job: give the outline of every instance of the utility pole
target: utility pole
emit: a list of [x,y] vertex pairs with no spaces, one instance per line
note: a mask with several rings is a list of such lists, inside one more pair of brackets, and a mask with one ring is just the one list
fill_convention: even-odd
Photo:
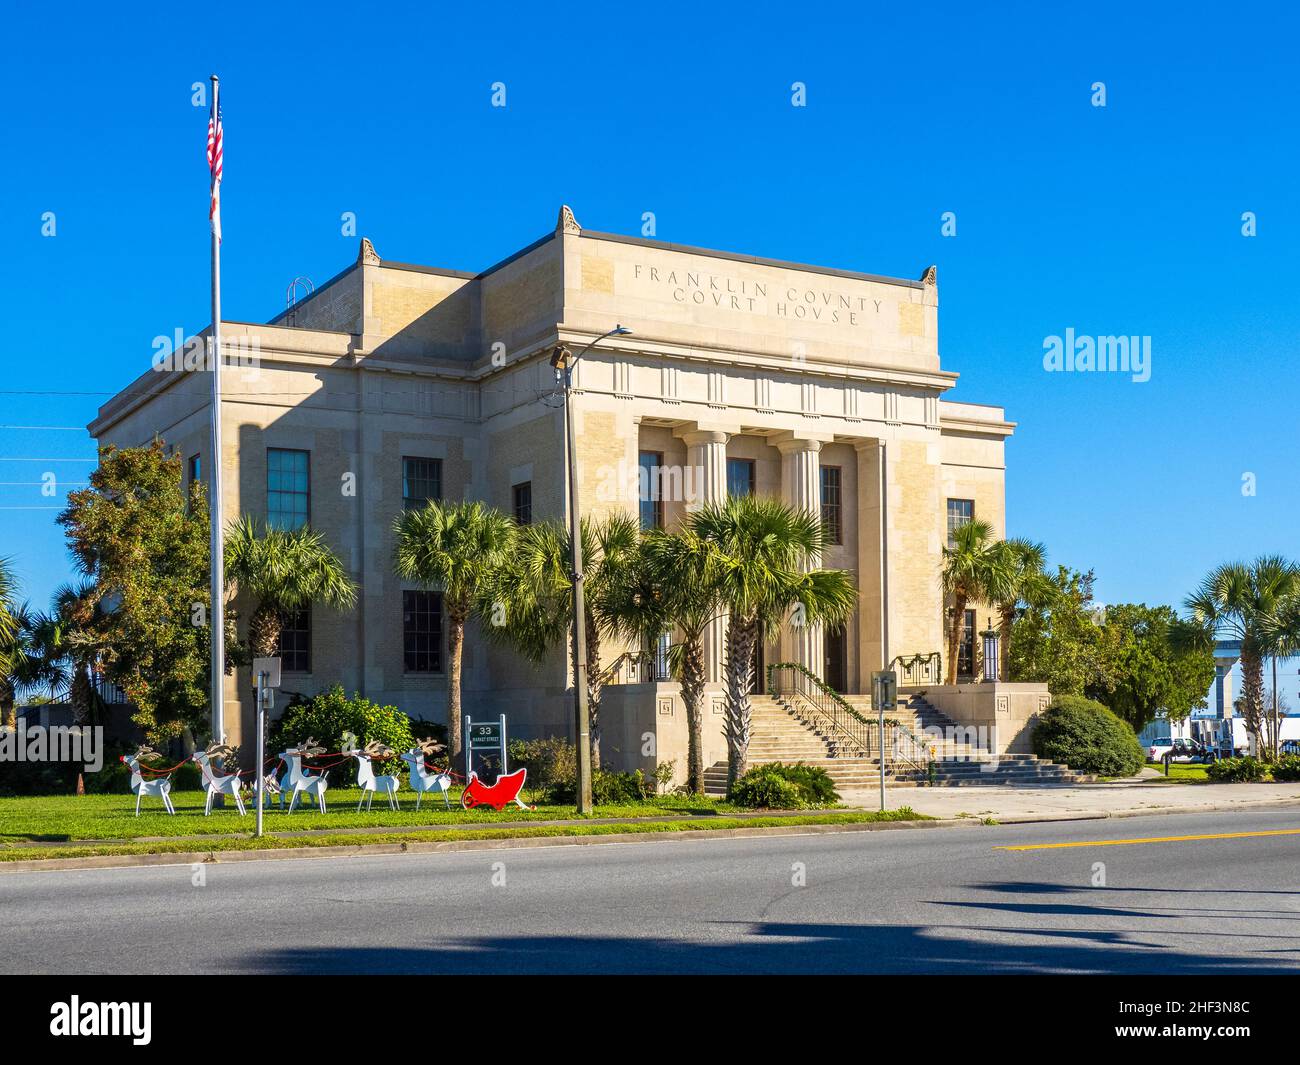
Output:
[[632,331],[617,324],[614,329],[596,338],[575,356],[562,344],[555,346],[550,361],[564,390],[565,456],[568,484],[569,533],[572,557],[572,607],[573,611],[572,642],[573,653],[572,670],[575,696],[576,771],[576,807],[579,814],[587,814],[593,811],[589,704],[588,700],[584,581],[576,452],[576,427],[573,409],[572,372],[578,361],[599,342],[611,336],[628,334]]

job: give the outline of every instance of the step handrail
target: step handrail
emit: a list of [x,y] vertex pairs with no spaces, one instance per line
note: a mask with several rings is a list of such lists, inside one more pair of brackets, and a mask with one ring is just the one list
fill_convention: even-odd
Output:
[[768,691],[772,697],[779,700],[783,694],[799,695],[836,732],[845,737],[867,757],[879,754],[882,772],[890,770],[896,775],[901,769],[928,774],[929,764],[933,759],[931,745],[895,719],[886,719],[885,734],[880,736],[880,723],[868,720],[831,687],[800,663],[786,662],[768,665]]
[[890,668],[899,674],[898,683],[903,686],[913,686],[942,683],[942,656],[939,650],[927,653],[921,652],[909,656],[903,655],[895,656],[890,663]]

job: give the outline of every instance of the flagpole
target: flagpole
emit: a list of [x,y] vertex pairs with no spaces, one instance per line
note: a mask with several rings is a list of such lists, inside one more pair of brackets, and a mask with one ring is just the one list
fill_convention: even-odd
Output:
[[[211,724],[213,742],[222,743],[225,736],[224,693],[225,637],[224,620],[224,553],[222,519],[222,466],[221,371],[222,365],[220,332],[221,320],[219,200],[211,227],[211,301],[212,305],[211,346],[212,382],[211,417],[211,451],[209,483],[210,551],[211,585],[210,589],[211,659]],[[220,122],[218,76],[212,77],[212,122],[215,130]],[[219,195],[215,168],[211,168],[211,195]]]

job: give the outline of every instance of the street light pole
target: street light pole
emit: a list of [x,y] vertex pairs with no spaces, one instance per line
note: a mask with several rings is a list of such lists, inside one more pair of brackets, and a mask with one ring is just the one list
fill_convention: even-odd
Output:
[[599,342],[611,336],[628,334],[632,331],[617,324],[614,329],[596,338],[574,357],[564,345],[557,345],[552,354],[551,363],[563,385],[564,396],[565,447],[569,502],[569,530],[572,558],[572,596],[573,618],[572,642],[573,654],[572,670],[574,686],[576,749],[576,805],[579,815],[593,812],[590,725],[587,680],[587,656],[585,624],[584,571],[582,551],[576,456],[576,427],[572,407],[572,371],[577,362]]

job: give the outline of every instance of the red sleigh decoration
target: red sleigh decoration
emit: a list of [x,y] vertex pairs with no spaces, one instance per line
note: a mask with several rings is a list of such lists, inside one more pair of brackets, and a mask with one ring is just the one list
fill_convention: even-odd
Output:
[[487,805],[499,812],[512,801],[525,810],[533,809],[518,799],[526,778],[527,768],[522,768],[512,773],[501,775],[493,785],[487,786],[480,781],[476,772],[471,772],[461,797],[461,802],[464,809],[468,810],[480,805]]

